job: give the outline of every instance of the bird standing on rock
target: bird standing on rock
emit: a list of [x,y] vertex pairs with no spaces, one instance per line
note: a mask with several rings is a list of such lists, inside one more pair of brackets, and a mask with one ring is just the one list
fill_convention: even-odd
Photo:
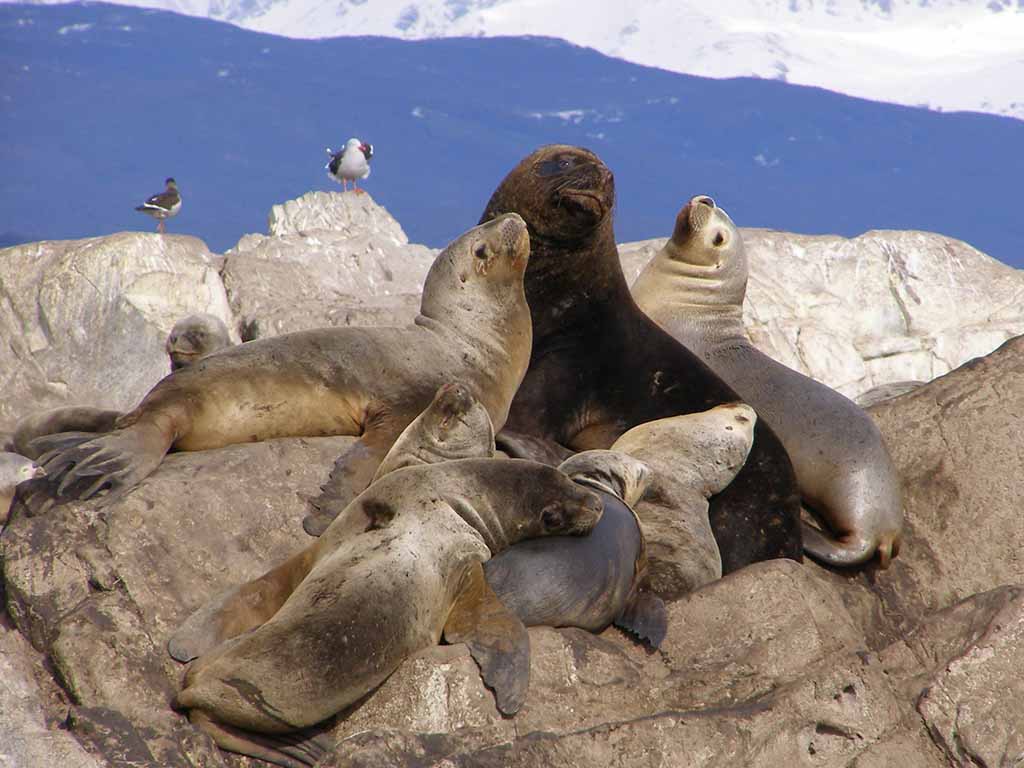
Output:
[[135,210],[148,214],[158,220],[158,232],[162,234],[165,232],[165,220],[176,215],[180,210],[182,199],[174,178],[167,178],[165,182],[166,186],[165,190],[148,198],[141,206],[137,206]]
[[5,452],[0,452],[0,524],[6,522],[10,508],[17,486],[26,481],[45,475],[44,470],[30,459],[15,453]]
[[342,184],[343,191],[347,191],[347,182],[352,181],[354,192],[363,193],[356,183],[357,179],[366,179],[370,174],[369,160],[373,157],[373,145],[363,142],[358,138],[350,138],[342,149],[335,153],[330,147],[326,150],[331,159],[325,167],[328,172],[328,176]]

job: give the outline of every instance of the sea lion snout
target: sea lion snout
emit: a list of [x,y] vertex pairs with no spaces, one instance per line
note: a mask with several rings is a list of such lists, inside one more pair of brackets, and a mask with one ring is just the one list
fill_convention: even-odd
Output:
[[603,513],[603,502],[599,495],[580,486],[575,486],[566,498],[545,507],[542,513],[542,522],[546,533],[559,533],[569,535],[581,535],[587,533],[597,524]]
[[527,225],[519,214],[512,212],[498,216],[486,224],[486,236],[484,242],[477,245],[474,254],[481,259],[480,251],[485,251],[485,257],[490,259],[497,255],[506,259],[515,267],[525,267],[530,251],[530,243]]

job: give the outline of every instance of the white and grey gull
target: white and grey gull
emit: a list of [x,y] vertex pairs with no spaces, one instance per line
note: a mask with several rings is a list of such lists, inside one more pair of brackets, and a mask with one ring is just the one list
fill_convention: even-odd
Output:
[[325,167],[329,177],[343,185],[343,191],[347,191],[347,183],[351,181],[355,192],[362,193],[356,183],[358,179],[366,179],[370,174],[370,167],[369,162],[373,155],[373,146],[357,138],[349,138],[344,147],[336,152],[330,148],[326,150],[331,159]]

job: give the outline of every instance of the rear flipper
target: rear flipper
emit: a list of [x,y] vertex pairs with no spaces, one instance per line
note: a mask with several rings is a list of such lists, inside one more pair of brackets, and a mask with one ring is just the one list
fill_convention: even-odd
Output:
[[659,648],[666,635],[668,622],[667,609],[661,598],[645,590],[639,590],[613,623],[622,629],[627,631],[642,641],[646,641],[652,649]]
[[369,486],[379,466],[402,430],[382,427],[368,430],[343,454],[336,461],[327,482],[322,486],[320,494],[309,502],[316,509],[303,519],[303,529],[312,536],[320,536],[355,497]]
[[213,738],[221,749],[259,759],[286,768],[308,768],[328,754],[334,747],[333,741],[325,732],[335,723],[333,718],[315,726],[283,734],[264,734],[245,730],[219,722],[202,710],[193,709],[188,712],[190,721]]
[[844,567],[862,564],[871,559],[877,548],[881,561],[881,567],[887,567],[891,556],[898,552],[898,545],[886,547],[884,551],[870,538],[849,534],[839,539],[830,539],[822,531],[802,520],[803,550],[814,559],[826,565]]
[[268,621],[280,608],[313,567],[316,552],[314,545],[293,556],[280,565],[260,577],[240,586],[226,590],[189,616],[168,641],[167,649],[171,656],[181,662],[187,662],[207,653],[220,644]]
[[444,637],[449,643],[464,642],[479,667],[483,681],[494,693],[498,710],[506,715],[514,715],[525,702],[529,686],[530,668],[530,648],[528,632],[522,622],[502,604],[486,581],[481,563],[475,562],[466,574],[464,587],[453,605],[444,629]]
[[105,488],[115,491],[128,491],[153,472],[162,461],[171,443],[158,428],[148,425],[136,424],[130,427],[99,435],[88,433],[61,433],[38,438],[31,443],[32,447],[41,451],[38,462],[44,466],[50,486],[55,489],[55,495],[78,499],[89,499]]

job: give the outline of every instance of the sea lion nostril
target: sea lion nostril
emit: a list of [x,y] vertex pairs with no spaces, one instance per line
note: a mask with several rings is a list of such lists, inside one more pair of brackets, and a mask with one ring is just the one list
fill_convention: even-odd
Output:
[[715,203],[713,199],[707,196],[699,196],[695,201],[699,203],[707,206],[713,209],[716,207]]

